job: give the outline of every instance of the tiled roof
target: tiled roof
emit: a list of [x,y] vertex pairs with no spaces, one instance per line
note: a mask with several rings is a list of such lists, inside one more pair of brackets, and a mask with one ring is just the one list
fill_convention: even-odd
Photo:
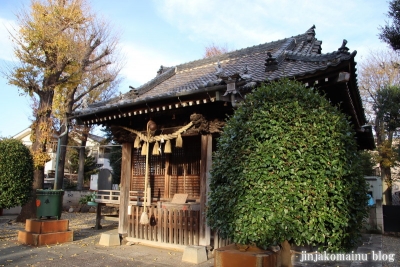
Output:
[[89,132],[88,138],[93,139],[91,140],[98,142],[96,143],[101,143],[105,141],[106,139],[103,137],[97,135],[91,134]]
[[338,50],[331,53],[321,54],[321,44],[323,43],[315,38],[315,28],[314,26],[302,34],[280,40],[238,50],[224,54],[194,61],[167,68],[161,68],[154,79],[131,91],[120,97],[115,98],[105,102],[98,103],[87,108],[79,111],[80,114],[87,114],[100,111],[103,111],[123,105],[133,104],[145,100],[170,97],[182,94],[190,94],[195,93],[200,89],[225,83],[217,79],[216,72],[219,63],[222,68],[225,76],[229,76],[238,73],[242,73],[244,68],[247,67],[247,72],[253,82],[262,82],[266,80],[275,80],[284,77],[298,77],[324,70],[331,66],[335,66],[345,60],[348,60],[355,56],[356,52],[349,54],[345,39],[343,45]]

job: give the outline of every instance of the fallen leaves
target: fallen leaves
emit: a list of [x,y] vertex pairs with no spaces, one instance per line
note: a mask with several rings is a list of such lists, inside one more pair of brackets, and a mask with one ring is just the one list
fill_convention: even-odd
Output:
[[[69,229],[74,231],[74,241],[71,243],[64,243],[50,244],[39,247],[22,245],[17,242],[18,231],[25,229],[25,224],[19,223],[8,225],[0,223],[0,241],[6,241],[8,242],[0,242],[0,267],[14,265],[19,261],[10,254],[2,254],[4,250],[8,253],[18,253],[22,250],[26,255],[26,261],[24,266],[47,266],[54,265],[57,261],[64,262],[73,261],[78,261],[94,253],[98,255],[92,260],[95,262],[108,262],[112,257],[118,265],[118,262],[135,262],[141,262],[145,260],[139,256],[134,258],[135,255],[130,253],[137,250],[137,248],[126,246],[121,246],[118,253],[111,250],[112,248],[105,248],[97,246],[102,232],[112,230],[117,228],[119,222],[102,220],[103,230],[99,231],[90,228],[95,224],[95,214],[74,214],[75,218],[69,218],[71,214],[63,213],[61,218],[69,220]],[[154,262],[150,266],[162,261],[157,253],[147,259]],[[133,241],[130,245],[136,245]],[[9,261],[5,261],[8,257]],[[7,241],[12,240],[12,242]]]

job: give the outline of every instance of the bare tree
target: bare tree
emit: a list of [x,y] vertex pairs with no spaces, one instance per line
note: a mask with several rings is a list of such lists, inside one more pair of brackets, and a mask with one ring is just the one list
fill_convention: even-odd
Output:
[[[82,106],[83,102],[89,104],[101,100],[108,99],[116,93],[116,87],[119,83],[117,76],[121,68],[121,61],[117,53],[116,47],[119,39],[114,35],[112,35],[108,24],[100,22],[94,22],[93,26],[91,24],[82,32],[83,48],[84,52],[76,67],[80,70],[73,69],[72,72],[79,77],[62,87],[58,88],[59,101],[54,101],[59,105],[53,105],[54,110],[59,113],[60,119],[68,117],[73,111]],[[61,150],[58,165],[58,177],[64,177],[64,172],[66,149],[68,142],[68,133],[61,138]],[[82,135],[82,140],[83,150],[87,139],[88,129],[85,129],[87,133]],[[58,179],[56,187],[62,188],[63,179]],[[61,133],[65,130],[66,125],[61,126]],[[84,151],[79,154],[84,155]],[[81,186],[77,186],[81,189]]]
[[207,58],[223,54],[230,52],[227,45],[216,45],[215,43],[211,43],[205,47],[205,52],[203,56],[205,58]]
[[[74,125],[73,132],[75,137],[80,140],[79,159],[79,165],[77,185],[77,190],[82,190],[84,182],[84,175],[85,153],[85,149],[87,141],[89,134],[93,127],[86,125]],[[106,90],[99,90],[93,91],[86,95],[85,102],[89,104],[101,99],[105,100],[110,98],[116,94],[117,85],[119,84],[119,80],[115,80],[112,82],[104,85],[106,88]],[[74,106],[73,111],[82,106],[82,101],[77,101]],[[95,75],[92,76],[93,82],[97,80]],[[100,95],[97,94],[100,93]]]
[[378,156],[378,161],[380,166],[383,185],[383,189],[384,195],[383,204],[391,204],[391,185],[393,180],[391,168],[394,166],[394,158],[393,143],[394,131],[387,128],[385,122],[380,116],[376,116],[378,111],[373,108],[379,105],[377,97],[379,92],[385,88],[400,84],[400,56],[395,52],[391,50],[386,51],[379,51],[371,52],[368,57],[361,62],[359,70],[359,86],[361,95],[366,108],[366,112],[373,127],[375,132]]

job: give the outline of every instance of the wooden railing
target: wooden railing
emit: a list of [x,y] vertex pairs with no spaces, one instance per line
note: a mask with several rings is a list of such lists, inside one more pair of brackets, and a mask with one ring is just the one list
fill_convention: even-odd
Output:
[[[120,204],[120,191],[118,190],[98,190],[96,194],[96,202],[98,203],[119,204]],[[144,192],[143,190],[141,191],[129,191],[129,205],[143,206],[144,198]],[[157,202],[158,201],[163,201],[166,199],[151,198],[151,197],[150,187],[147,192],[148,196],[148,200],[146,205],[149,206],[153,203]]]
[[100,190],[96,192],[96,200],[94,200],[98,203],[108,203],[119,204],[120,202],[120,191],[118,190]]

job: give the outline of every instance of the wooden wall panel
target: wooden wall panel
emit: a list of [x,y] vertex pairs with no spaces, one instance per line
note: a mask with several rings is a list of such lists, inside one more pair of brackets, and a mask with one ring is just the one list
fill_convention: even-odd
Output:
[[[157,156],[150,156],[149,160],[150,178],[150,185],[152,193],[152,198],[163,198],[167,196],[171,198],[177,193],[185,193],[189,194],[189,198],[200,198],[200,159],[201,151],[200,136],[192,136],[188,137],[183,137],[183,148],[175,148],[175,141],[171,139],[172,149],[172,153],[168,155],[164,154]],[[145,156],[141,156],[141,149],[134,149],[132,160],[131,191],[144,190],[145,164]],[[161,143],[161,149],[164,150],[164,145]],[[153,143],[150,147],[150,152],[152,151]],[[169,186],[169,192],[164,190]],[[166,187],[166,182],[168,183]]]

